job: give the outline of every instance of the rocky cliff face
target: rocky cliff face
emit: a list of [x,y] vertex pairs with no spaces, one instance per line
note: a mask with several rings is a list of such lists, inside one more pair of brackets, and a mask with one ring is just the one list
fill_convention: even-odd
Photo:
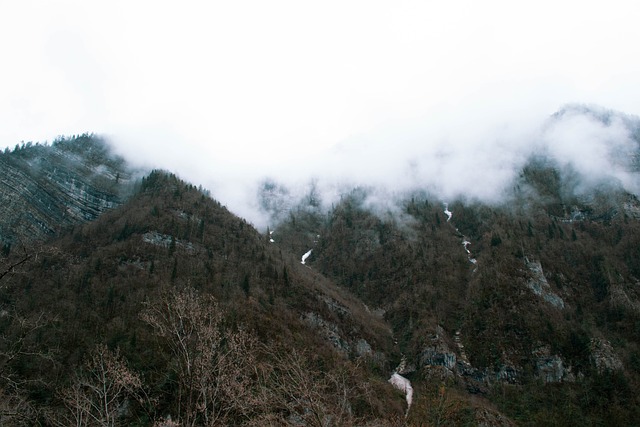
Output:
[[39,240],[55,234],[63,227],[95,219],[100,214],[121,204],[130,188],[132,174],[122,159],[114,155],[102,139],[87,134],[73,138],[56,140],[52,145],[28,144],[18,147],[11,152],[6,151],[0,155],[0,239],[3,245],[11,245],[20,240]]

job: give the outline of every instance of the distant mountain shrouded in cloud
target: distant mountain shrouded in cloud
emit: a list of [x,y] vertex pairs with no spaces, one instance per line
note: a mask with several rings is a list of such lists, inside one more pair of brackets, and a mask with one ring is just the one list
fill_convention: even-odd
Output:
[[355,187],[371,188],[367,202],[373,207],[385,210],[392,209],[396,200],[412,193],[425,191],[442,201],[463,199],[493,204],[507,202],[513,195],[513,189],[522,170],[532,158],[545,158],[567,176],[572,175],[578,184],[571,189],[578,195],[602,184],[613,184],[633,194],[639,194],[638,161],[640,119],[594,106],[569,105],[535,122],[508,123],[500,126],[480,126],[442,131],[427,126],[389,130],[371,135],[361,135],[325,151],[282,159],[277,153],[265,149],[262,162],[243,162],[242,157],[225,158],[203,152],[183,152],[173,162],[184,160],[184,165],[174,168],[183,176],[210,188],[214,196],[259,227],[266,227],[271,220],[267,212],[288,210],[313,192],[317,205],[329,206],[337,202],[342,194]]
[[529,154],[541,151],[591,178],[612,177],[632,191],[636,182],[625,172],[612,172],[611,162],[620,163],[621,156],[606,151],[624,152],[633,134],[624,118],[605,121],[570,107],[562,117],[549,118],[560,106],[572,103],[595,104],[630,114],[640,115],[640,73],[638,7],[622,0],[601,4],[543,1],[521,6],[502,1],[476,2],[325,2],[315,5],[291,1],[194,2],[183,5],[117,1],[101,4],[71,1],[59,3],[32,1],[0,4],[0,38],[10,41],[3,50],[4,66],[0,72],[0,146],[12,147],[21,141],[50,141],[57,136],[91,132],[107,136],[122,154],[136,163],[175,171],[185,178],[208,186],[218,198],[259,225],[266,220],[256,213],[255,191],[266,177],[282,183],[294,193],[312,180],[327,201],[344,185],[372,185],[394,191],[427,189],[445,200],[460,196],[499,201]]

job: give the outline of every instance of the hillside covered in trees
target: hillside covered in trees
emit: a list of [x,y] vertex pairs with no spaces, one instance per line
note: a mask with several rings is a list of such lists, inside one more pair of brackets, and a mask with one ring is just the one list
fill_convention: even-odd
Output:
[[[578,194],[572,177],[546,157],[532,158],[521,171],[508,203],[491,206],[468,200],[439,200],[425,191],[407,195],[394,211],[373,210],[367,202],[374,188],[357,188],[343,195],[340,202],[326,209],[313,194],[288,209],[269,230],[256,230],[202,190],[168,172],[152,171],[139,180],[93,136],[70,140],[80,159],[99,151],[91,170],[112,170],[111,181],[83,176],[82,183],[101,182],[100,192],[117,201],[92,215],[60,223],[52,232],[37,234],[6,221],[19,215],[5,207],[2,220],[17,237],[5,238],[0,265],[0,419],[4,425],[371,425],[633,425],[639,417],[640,303],[639,293],[640,201],[613,183]],[[14,166],[16,173],[34,176],[33,158],[45,166],[55,146],[19,147],[0,156],[1,163]],[[37,192],[52,194],[50,177],[43,185],[35,177],[19,213],[44,212]],[[393,372],[409,379],[414,390],[410,407],[404,394],[388,382]],[[91,197],[65,199],[55,193],[51,197],[62,207],[97,200]]]

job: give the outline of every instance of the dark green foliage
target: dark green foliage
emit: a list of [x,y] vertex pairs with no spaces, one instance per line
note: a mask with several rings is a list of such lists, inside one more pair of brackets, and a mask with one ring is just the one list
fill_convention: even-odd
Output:
[[501,386],[495,393],[499,407],[514,418],[519,424],[532,426],[545,425],[582,426],[587,425],[635,425],[640,409],[637,397],[633,393],[625,376],[618,372],[605,372],[600,374],[593,373],[583,381],[567,384],[551,384],[533,383],[526,386]]
[[249,276],[247,275],[245,275],[242,284],[242,289],[246,296],[248,297],[250,292],[250,283]]
[[599,254],[593,256],[589,264],[590,268],[591,284],[593,288],[594,295],[597,301],[603,301],[608,296],[610,280],[604,257],[603,255]]
[[[238,218],[198,189],[165,172],[153,171],[141,181],[137,193],[121,208],[102,214],[95,222],[77,226],[20,264],[25,248],[4,244],[1,254],[3,266],[19,266],[1,278],[0,303],[12,315],[0,316],[3,352],[25,336],[27,348],[43,351],[10,359],[3,367],[26,385],[20,392],[39,408],[63,408],[58,391],[66,388],[95,345],[104,343],[127,359],[130,368],[142,374],[154,405],[134,405],[126,421],[144,426],[166,414],[186,410],[179,397],[185,385],[178,376],[169,341],[161,339],[139,318],[142,310],[161,296],[176,290],[193,289],[218,301],[225,314],[220,326],[226,331],[250,330],[261,344],[257,365],[273,389],[284,371],[282,361],[298,363],[308,371],[300,376],[320,387],[322,406],[337,404],[329,395],[340,390],[333,381],[348,370],[349,406],[355,415],[370,420],[403,415],[403,396],[394,398],[385,382],[403,354],[417,370],[409,375],[418,393],[408,423],[451,421],[458,424],[480,423],[476,415],[494,406],[521,425],[632,425],[638,418],[638,385],[640,381],[640,290],[640,224],[634,214],[640,204],[631,196],[603,190],[587,202],[574,194],[575,178],[540,158],[526,165],[511,204],[493,207],[461,200],[449,202],[452,219],[447,222],[441,202],[416,194],[404,203],[402,215],[371,211],[365,202],[370,190],[358,188],[325,213],[315,193],[273,228],[275,243]],[[422,355],[437,341],[461,361],[462,355],[455,339],[459,339],[478,380],[447,372],[450,382],[433,381]],[[561,382],[546,384],[540,372],[540,361],[553,356],[561,359],[566,375]],[[595,362],[603,357],[594,346],[598,340],[610,344],[613,369],[603,368]],[[355,350],[357,341],[364,338],[376,353],[362,357]],[[42,312],[48,321],[24,336],[25,328],[36,320]],[[281,401],[275,412],[286,420],[292,410]],[[40,147],[24,144],[19,155],[26,156]],[[303,267],[300,256],[312,248],[313,255]],[[303,348],[310,357],[290,358]],[[234,422],[240,423],[240,412],[230,412]],[[11,392],[6,381],[0,383],[0,391]],[[332,345],[325,330],[337,334]],[[508,366],[511,377],[498,379]],[[55,147],[67,147],[67,140],[55,142]],[[349,344],[338,350],[335,342]]]
[[[146,393],[153,399],[153,405],[132,403],[126,424],[149,425],[153,420],[172,412],[177,398],[176,380],[170,377],[172,356],[139,318],[145,302],[156,298],[164,292],[189,286],[217,299],[225,310],[224,325],[249,330],[265,347],[258,353],[260,370],[274,365],[284,352],[297,349],[311,352],[323,368],[324,375],[333,375],[334,370],[342,369],[347,360],[338,355],[324,336],[301,319],[301,314],[313,312],[345,332],[344,337],[355,342],[362,337],[382,352],[391,345],[389,332],[346,293],[299,264],[299,260],[286,254],[260,237],[258,232],[215,202],[173,176],[156,171],[143,180],[140,189],[123,207],[104,214],[95,222],[80,226],[45,248],[29,266],[3,278],[0,290],[0,304],[24,316],[37,318],[38,313],[47,313],[41,332],[29,335],[41,356],[20,356],[4,367],[27,385],[20,392],[30,397],[32,404],[60,416],[65,413],[59,392],[67,388],[89,353],[97,344],[104,343],[112,350],[118,349],[130,368],[144,377]],[[392,416],[380,402],[374,409],[370,400],[346,393],[357,407],[359,416],[371,419]],[[0,316],[3,340],[0,344],[0,353],[20,338],[19,322]],[[369,379],[366,371],[350,368],[351,381],[361,386],[387,378]],[[8,266],[18,261],[23,248],[14,248],[0,260]],[[325,299],[335,301],[336,306],[347,307],[350,315],[345,317],[327,308]],[[0,380],[0,391],[10,392],[5,381]],[[387,387],[379,398],[393,391]],[[380,370],[380,362],[371,363]]]
[[85,134],[70,138],[58,138],[52,145],[25,143],[13,152],[0,156],[0,168],[4,177],[0,183],[0,229],[1,243],[36,242],[49,238],[76,224],[96,219],[101,214],[125,200],[132,191],[131,172],[121,157],[115,155],[103,139],[94,135]]
[[[419,356],[429,342],[428,337],[438,324],[451,336],[457,330],[461,331],[467,356],[474,367],[495,373],[506,364],[517,366],[516,382],[521,383],[522,390],[501,400],[504,411],[519,420],[536,420],[531,425],[550,424],[582,425],[612,419],[628,422],[638,410],[638,402],[627,398],[640,379],[634,370],[615,371],[608,376],[595,371],[591,342],[594,337],[605,336],[620,357],[627,348],[640,348],[637,308],[640,294],[634,285],[640,276],[640,224],[627,216],[613,214],[618,199],[612,194],[595,205],[584,205],[571,192],[571,184],[551,165],[531,164],[525,171],[523,185],[533,185],[538,194],[521,205],[490,208],[486,206],[456,202],[450,203],[449,208],[454,213],[451,222],[442,221],[440,204],[420,200],[415,196],[406,204],[406,212],[413,219],[400,224],[390,217],[364,209],[357,199],[346,197],[329,212],[322,227],[314,226],[322,237],[314,249],[313,266],[355,293],[372,308],[383,308],[403,354]],[[553,355],[560,355],[565,368],[571,368],[571,375],[579,377],[576,384],[548,384],[538,396],[538,352],[545,347]],[[534,293],[528,284],[536,274],[527,266],[530,261],[540,262],[551,293],[563,299],[564,308],[558,308]],[[622,397],[604,389],[603,402],[610,402],[611,406],[594,403],[600,409],[589,411],[584,396],[598,393],[608,380],[621,386]],[[461,244],[463,238],[471,242],[469,247],[478,264],[471,264]],[[301,240],[304,229],[283,238],[285,246]],[[299,229],[300,218],[294,215],[289,222],[278,226],[278,231],[294,226]],[[561,409],[548,410],[554,399],[562,403]],[[529,395],[529,389],[537,403],[518,400]],[[551,391],[554,398],[545,401],[544,393]],[[308,246],[295,248],[296,253],[303,253]],[[526,410],[511,405],[530,405]]]

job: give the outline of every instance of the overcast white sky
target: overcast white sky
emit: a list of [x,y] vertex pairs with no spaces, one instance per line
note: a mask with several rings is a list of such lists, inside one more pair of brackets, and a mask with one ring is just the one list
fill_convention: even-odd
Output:
[[[386,182],[412,175],[411,179],[444,180],[461,168],[474,168],[474,161],[490,163],[498,175],[487,176],[490,187],[521,153],[521,146],[543,119],[568,102],[594,104],[636,115],[640,112],[640,3],[632,0],[586,1],[374,1],[134,1],[18,1],[0,0],[0,148],[23,141],[50,141],[59,135],[95,132],[110,136],[120,151],[136,161],[177,171],[183,177],[211,187],[214,195],[231,200],[241,186],[265,174],[294,182],[315,174],[355,174],[357,179]],[[431,164],[426,175],[419,158],[462,158],[459,162]]]

